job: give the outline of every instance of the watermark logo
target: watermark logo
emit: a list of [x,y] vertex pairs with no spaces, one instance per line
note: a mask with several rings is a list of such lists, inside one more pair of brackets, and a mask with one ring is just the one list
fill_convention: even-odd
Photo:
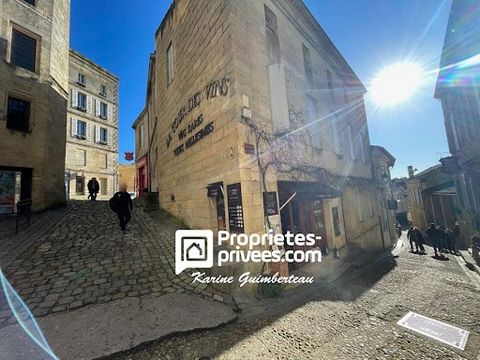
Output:
[[209,268],[213,267],[214,256],[213,249],[213,232],[210,230],[177,230],[175,237],[175,271],[177,275],[186,269],[191,268]]
[[318,245],[322,237],[313,234],[293,234],[288,231],[284,234],[275,234],[272,229],[265,234],[231,234],[227,231],[218,231],[217,238],[219,247],[214,257],[214,247],[213,232],[209,230],[178,230],[176,234],[175,249],[175,270],[177,275],[188,268],[210,268],[214,266],[214,262],[220,267],[229,263],[286,263],[320,262],[322,258],[322,253]]

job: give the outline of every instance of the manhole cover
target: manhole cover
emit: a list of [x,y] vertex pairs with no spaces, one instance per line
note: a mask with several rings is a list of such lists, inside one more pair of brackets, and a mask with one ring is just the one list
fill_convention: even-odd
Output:
[[413,312],[410,312],[402,318],[397,324],[411,330],[446,344],[459,349],[464,350],[468,339],[469,333],[468,331],[452,326],[443,322],[432,319]]

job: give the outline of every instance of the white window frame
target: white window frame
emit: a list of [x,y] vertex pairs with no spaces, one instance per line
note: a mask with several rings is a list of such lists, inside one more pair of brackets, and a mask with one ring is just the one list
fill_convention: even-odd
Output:
[[[86,141],[87,137],[87,132],[88,134],[87,127],[87,122],[83,120],[77,120],[76,123],[77,128],[76,131],[76,135],[78,138],[85,139]],[[86,125],[84,127],[85,132],[84,135],[80,134],[80,128],[82,124]]]

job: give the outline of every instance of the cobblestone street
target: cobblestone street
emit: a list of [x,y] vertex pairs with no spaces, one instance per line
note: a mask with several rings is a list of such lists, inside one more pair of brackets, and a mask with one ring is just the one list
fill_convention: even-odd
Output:
[[[59,218],[58,210],[55,217],[45,217],[47,223],[40,221],[24,232],[35,233],[37,224],[41,225],[43,232],[38,234],[38,239],[31,235],[22,241],[30,241],[31,245],[8,266],[4,272],[11,283],[32,311],[36,317],[75,309],[91,304],[104,303],[128,297],[159,296],[172,293],[194,292],[206,297],[228,302],[228,298],[202,284],[193,288],[187,272],[177,277],[174,273],[174,236],[175,226],[170,222],[155,222],[140,210],[135,210],[126,234],[122,234],[118,225],[118,220],[106,202],[72,202],[63,212]],[[0,312],[0,328],[15,321],[3,303],[3,308]],[[17,241],[24,233],[15,236],[6,236],[12,244]]]
[[[109,358],[109,360],[186,359],[395,359],[480,359],[480,309],[478,305],[480,290],[475,279],[456,256],[448,255],[448,261],[439,261],[431,257],[433,250],[428,246],[428,255],[423,256],[409,253],[405,249],[396,257],[389,255],[383,256],[363,269],[351,269],[343,276],[329,286],[318,285],[291,291],[303,293],[276,300],[268,300],[267,312],[260,316],[253,308],[246,308],[239,321],[212,331],[205,331],[155,342],[126,353]],[[409,311],[413,311],[470,331],[470,336],[464,352],[406,330],[395,324]]]

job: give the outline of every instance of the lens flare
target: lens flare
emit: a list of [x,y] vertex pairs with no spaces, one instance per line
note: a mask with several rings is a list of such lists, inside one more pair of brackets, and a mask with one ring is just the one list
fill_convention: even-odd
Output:
[[418,64],[405,62],[407,63],[396,63],[385,68],[378,73],[371,83],[369,91],[373,101],[380,106],[393,106],[404,102],[416,94],[421,84],[423,76],[423,72],[421,68]]
[[0,280],[1,288],[9,306],[11,311],[18,323],[25,332],[32,340],[35,343],[53,360],[58,360],[58,358],[48,344],[32,313],[24,302],[13,288],[0,269]]

